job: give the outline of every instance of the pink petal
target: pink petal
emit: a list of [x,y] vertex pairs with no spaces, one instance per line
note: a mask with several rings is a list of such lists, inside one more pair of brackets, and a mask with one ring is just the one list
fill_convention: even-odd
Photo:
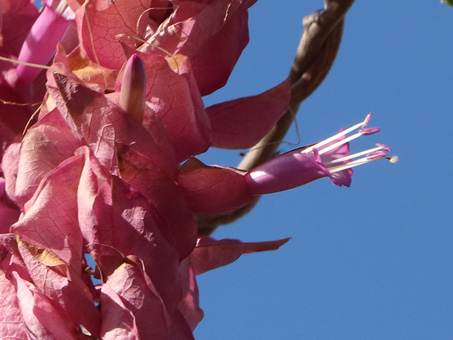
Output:
[[125,67],[121,82],[121,89],[119,103],[120,107],[135,118],[140,124],[143,119],[145,104],[146,74],[143,62],[137,54],[133,54],[128,60]]
[[301,153],[297,149],[293,151],[280,155],[250,170],[245,177],[247,181],[250,192],[254,195],[259,195],[277,192],[294,188],[303,185],[320,178],[329,176],[329,171],[322,165],[320,156],[315,151],[308,154]]
[[213,166],[207,166],[194,158],[190,158],[181,168],[178,174],[177,181],[188,203],[194,214],[207,215],[223,214],[228,213],[245,205],[251,202],[252,197],[248,189],[247,183],[242,173],[231,168],[225,168]]
[[218,240],[205,236],[201,236],[198,241],[197,247],[195,248],[190,257],[191,262],[195,275],[199,275],[207,271],[232,263],[242,255],[247,253],[251,253],[261,251],[276,250],[288,241],[288,238],[280,240],[263,242],[244,243],[238,240],[230,239]]
[[259,95],[239,99],[211,106],[207,110],[212,127],[213,141],[213,146],[230,149],[249,148],[256,144],[275,124],[282,115],[287,111],[290,97],[290,82],[287,80],[277,86]]

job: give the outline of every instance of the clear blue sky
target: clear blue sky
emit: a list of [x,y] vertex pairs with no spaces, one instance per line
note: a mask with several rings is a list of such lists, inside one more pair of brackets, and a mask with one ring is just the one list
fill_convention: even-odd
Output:
[[[267,240],[292,237],[292,241],[278,251],[244,256],[232,265],[204,274],[198,278],[202,307],[207,315],[195,332],[197,340],[266,339],[453,339],[453,180],[450,174],[453,168],[453,153],[447,149],[453,144],[451,129],[453,121],[453,38],[452,33],[453,9],[436,1],[357,1],[348,14],[341,49],[331,72],[323,84],[301,107],[298,118],[301,145],[312,143],[360,120],[370,111],[374,112],[371,126],[380,126],[383,131],[351,146],[356,150],[381,142],[391,146],[400,159],[397,165],[379,162],[357,168],[351,188],[338,188],[325,179],[292,191],[265,197],[251,214],[234,224],[222,228],[213,235],[218,238],[238,238],[246,241]],[[211,103],[258,93],[274,85],[286,76],[300,36],[302,17],[323,6],[321,0],[289,1],[281,2],[260,0],[250,10],[251,42],[245,51],[227,87],[206,100]],[[238,153],[213,152],[205,158],[216,164],[235,165],[240,159]],[[294,128],[285,141],[299,143]]]

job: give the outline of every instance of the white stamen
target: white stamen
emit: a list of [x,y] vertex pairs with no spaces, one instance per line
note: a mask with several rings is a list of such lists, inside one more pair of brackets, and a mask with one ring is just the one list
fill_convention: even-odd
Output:
[[[355,130],[361,127],[365,124],[365,120],[355,125],[332,136],[324,140],[305,149],[301,152],[307,153],[313,151],[315,148],[319,150],[321,147],[333,141],[338,139],[338,138],[347,134],[350,132]],[[340,141],[344,143],[344,140]]]
[[328,169],[330,173],[334,173],[352,168],[361,165],[372,162],[378,160],[386,158],[390,160],[390,159],[386,157],[376,158],[369,159],[368,157],[363,157],[363,158],[341,165],[334,167],[328,168]]
[[383,156],[383,157],[376,158],[364,157],[345,164],[333,167],[328,167],[328,171],[331,173],[339,172],[340,171],[345,170],[364,164],[383,159],[388,159],[390,163],[395,164],[398,160],[398,156],[394,156],[390,157]]
[[371,153],[372,152],[383,150],[384,150],[384,148],[380,146],[377,146],[377,147],[366,150],[340,158],[334,160],[328,163],[327,165],[338,163],[347,160],[359,157],[360,156]]
[[328,147],[319,150],[319,154],[321,155],[332,150],[353,140],[363,135],[359,132],[352,135],[350,136],[333,144],[328,146]]
[[[382,159],[387,159],[394,164],[399,160],[397,156],[388,157],[384,154],[391,149],[383,145],[378,144],[376,147],[349,155],[332,160],[323,164],[326,166],[330,173],[334,173],[349,169],[360,165]],[[317,150],[319,155],[325,154],[357,138],[371,133],[365,133],[361,131],[355,133],[350,136],[346,137],[346,135],[352,131],[366,127],[369,119],[369,114],[365,119],[365,120],[345,130],[338,133],[333,136],[307,148],[302,150],[301,153],[307,153],[311,152],[315,149]],[[343,136],[346,138],[339,140],[337,140]],[[358,157],[365,155],[365,157],[359,158]],[[345,164],[337,164],[342,162]]]

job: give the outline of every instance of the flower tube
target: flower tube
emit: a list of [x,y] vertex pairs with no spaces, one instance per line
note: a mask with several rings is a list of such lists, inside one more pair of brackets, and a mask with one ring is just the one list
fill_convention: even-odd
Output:
[[140,124],[142,121],[145,108],[146,73],[143,62],[138,55],[135,54],[131,56],[126,64],[122,80],[121,86],[119,103],[120,107],[134,117]]
[[[42,65],[46,65],[55,53],[56,45],[63,37],[71,21],[74,14],[70,9],[62,4],[61,8],[54,9],[46,5],[30,31],[22,47],[18,57],[19,61],[30,64]],[[16,86],[20,84],[29,84],[34,80],[41,70],[41,68],[33,67],[23,64],[19,64],[16,69],[18,83],[14,84]]]

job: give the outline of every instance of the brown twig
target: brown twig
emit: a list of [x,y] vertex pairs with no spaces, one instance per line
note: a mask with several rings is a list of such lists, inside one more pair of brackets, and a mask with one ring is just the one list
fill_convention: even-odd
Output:
[[[291,98],[287,112],[282,117],[271,131],[256,145],[248,152],[237,168],[248,170],[253,168],[274,156],[278,148],[294,119],[300,105],[323,81],[332,66],[339,48],[343,31],[344,17],[354,0],[325,0],[324,9],[317,11],[310,15],[305,17],[303,21],[304,29],[289,76],[291,80]],[[255,197],[253,202],[227,215],[211,216],[196,216],[200,234],[210,234],[220,225],[231,223],[248,213],[258,203],[259,197]]]

